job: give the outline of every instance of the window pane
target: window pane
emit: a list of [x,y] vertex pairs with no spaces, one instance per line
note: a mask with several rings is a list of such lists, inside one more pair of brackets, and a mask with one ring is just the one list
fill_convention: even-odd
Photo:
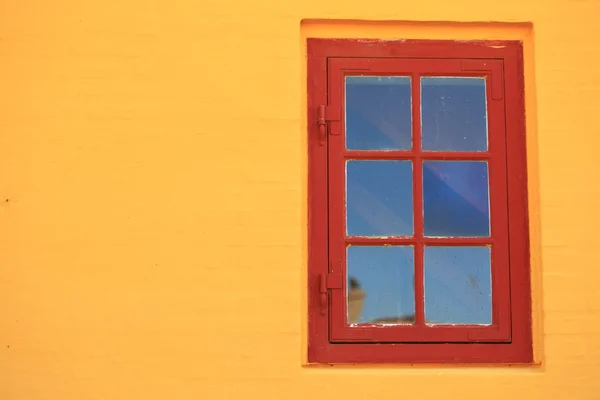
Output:
[[349,246],[347,250],[347,277],[348,311],[347,320],[349,324],[358,323],[393,324],[410,324],[414,322],[415,307],[414,294],[414,252],[412,246]]
[[421,83],[422,143],[423,150],[438,151],[487,151],[487,139],[486,78],[467,77],[423,77]]
[[346,98],[345,122],[346,132],[346,147],[350,150],[407,150],[412,147],[411,116],[411,77],[387,76],[347,76],[345,90]]
[[487,162],[481,161],[424,161],[423,166],[423,195],[424,217],[424,235],[431,237],[486,237],[490,235],[488,188],[488,171]]
[[448,247],[426,246],[424,255],[425,318],[429,324],[477,324],[488,325],[492,323],[491,255],[490,247]]
[[347,234],[354,236],[412,236],[413,229],[412,161],[361,161],[353,160],[346,163],[346,216]]

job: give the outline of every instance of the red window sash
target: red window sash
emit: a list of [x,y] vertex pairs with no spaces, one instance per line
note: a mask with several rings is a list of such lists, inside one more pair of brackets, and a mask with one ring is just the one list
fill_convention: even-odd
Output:
[[[506,155],[504,135],[504,103],[502,99],[493,99],[493,81],[498,80],[490,67],[500,62],[495,60],[479,60],[481,72],[487,67],[489,71],[466,74],[460,60],[439,59],[435,61],[418,59],[353,59],[344,58],[329,60],[328,73],[329,107],[341,111],[339,121],[332,122],[329,140],[328,168],[329,180],[329,231],[330,273],[344,275],[346,271],[346,247],[349,241],[346,236],[345,191],[345,164],[348,154],[361,155],[361,151],[345,152],[344,81],[346,76],[355,75],[359,66],[363,75],[409,75],[412,79],[413,150],[401,152],[407,154],[399,159],[410,159],[413,163],[414,240],[416,321],[414,325],[378,326],[367,327],[363,324],[359,327],[352,327],[345,323],[347,308],[345,287],[332,289],[332,300],[330,314],[330,340],[334,342],[361,341],[378,342],[433,342],[510,341],[510,295],[508,281],[508,261],[508,215],[506,203]],[[465,245],[474,244],[472,238],[442,238],[429,242],[423,235],[422,192],[422,162],[420,118],[420,77],[429,75],[444,76],[481,76],[486,78],[489,150],[478,155],[478,159],[487,161],[489,172],[491,239],[485,244],[492,244],[492,324],[488,326],[472,325],[448,325],[426,326],[424,313],[423,260],[424,246],[428,244],[442,244]],[[371,244],[392,244],[385,239],[374,239]],[[438,159],[436,152],[428,152],[428,159]],[[461,152],[454,152],[455,159],[463,159]],[[369,155],[376,159],[378,151],[370,151]]]

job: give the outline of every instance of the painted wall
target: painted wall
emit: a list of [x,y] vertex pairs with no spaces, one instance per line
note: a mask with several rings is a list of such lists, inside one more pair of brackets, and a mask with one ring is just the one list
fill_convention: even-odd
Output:
[[[0,0],[0,400],[117,399],[359,398],[370,399],[422,398],[491,399],[600,399],[600,300],[597,237],[600,170],[594,163],[600,150],[599,2],[591,0],[417,1],[372,0],[368,2],[333,0],[278,1],[189,0],[88,2],[72,0],[36,1]],[[529,368],[303,368],[305,343],[306,191],[304,36],[351,36],[395,38],[515,38],[525,40],[536,335],[536,356],[542,365]],[[318,18],[471,22],[496,21],[514,24],[319,23],[301,20]]]

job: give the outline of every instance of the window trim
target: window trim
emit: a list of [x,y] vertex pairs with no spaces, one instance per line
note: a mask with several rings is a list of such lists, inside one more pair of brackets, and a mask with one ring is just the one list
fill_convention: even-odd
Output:
[[[528,216],[522,43],[515,41],[480,41],[466,42],[422,40],[389,41],[354,39],[308,39],[308,145],[309,161],[308,176],[309,248],[308,267],[309,313],[308,362],[314,363],[529,363],[533,361],[532,338]],[[495,76],[491,90],[495,99],[499,86],[504,99],[506,154],[506,162],[508,218],[510,283],[510,297],[508,306],[512,308],[510,325],[495,338],[486,335],[484,344],[481,338],[471,337],[469,342],[455,343],[434,343],[421,341],[378,344],[357,336],[353,338],[351,332],[360,332],[352,327],[343,338],[343,342],[332,342],[330,334],[338,325],[331,325],[331,288],[343,287],[343,276],[327,276],[332,268],[328,245],[329,198],[328,143],[321,145],[323,125],[316,123],[325,111],[331,113],[331,109],[320,109],[320,105],[331,105],[333,100],[327,98],[332,89],[331,81],[332,65],[342,62],[346,68],[361,68],[370,58],[381,64],[420,59],[426,64],[433,59],[462,64],[473,70],[484,69]],[[329,127],[325,126],[327,143],[329,136],[328,130],[341,129],[333,121]],[[488,66],[481,67],[482,58],[490,61]],[[413,107],[413,124],[416,119]],[[413,79],[413,94],[416,83]]]

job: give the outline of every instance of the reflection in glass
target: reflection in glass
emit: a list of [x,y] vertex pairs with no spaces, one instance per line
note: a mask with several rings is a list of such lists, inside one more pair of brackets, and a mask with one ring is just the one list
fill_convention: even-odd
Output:
[[349,324],[361,323],[384,324],[410,324],[414,322],[415,305],[414,296],[414,252],[412,246],[349,246],[347,250],[347,274],[348,278],[347,287],[348,309],[347,320]]
[[490,235],[488,188],[488,173],[487,162],[481,161],[424,161],[423,166],[423,196],[424,218],[424,235],[430,237],[486,237]]
[[347,76],[346,80],[345,93],[345,108],[346,148],[350,150],[408,150],[412,147],[411,116],[411,77],[391,76]]
[[487,151],[487,136],[486,78],[476,77],[422,77],[421,82],[422,146],[423,150],[438,151]]
[[413,234],[412,162],[408,161],[389,161],[351,160],[346,163],[346,218],[347,234],[354,236],[409,236]]
[[482,246],[464,247],[456,246],[450,247],[426,246],[424,255],[425,319],[431,324],[475,324],[488,325],[492,323],[491,255],[491,248]]

